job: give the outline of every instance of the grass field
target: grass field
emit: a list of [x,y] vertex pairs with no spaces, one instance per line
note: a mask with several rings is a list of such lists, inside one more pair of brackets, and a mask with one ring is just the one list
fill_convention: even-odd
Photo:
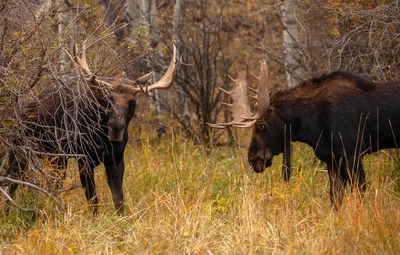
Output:
[[[142,145],[131,145],[126,152],[126,170],[124,184],[126,207],[124,218],[115,215],[110,194],[102,167],[96,170],[97,189],[101,200],[100,214],[93,218],[80,188],[61,195],[68,205],[67,211],[61,212],[44,197],[27,190],[18,193],[17,201],[25,206],[37,206],[44,210],[39,214],[25,213],[13,209],[8,217],[1,213],[0,244],[0,254],[222,254],[399,254],[400,247],[400,171],[387,152],[369,156],[365,160],[368,183],[366,199],[359,203],[348,189],[342,209],[338,212],[331,209],[328,192],[328,178],[325,166],[314,158],[311,147],[295,143],[292,161],[295,168],[291,181],[285,184],[281,175],[281,156],[275,158],[273,166],[261,174],[254,173],[247,162],[247,148],[220,147],[209,150],[176,137],[167,139],[152,146],[145,137]],[[65,186],[78,182],[77,167],[71,163]],[[247,145],[249,141],[241,141]]]

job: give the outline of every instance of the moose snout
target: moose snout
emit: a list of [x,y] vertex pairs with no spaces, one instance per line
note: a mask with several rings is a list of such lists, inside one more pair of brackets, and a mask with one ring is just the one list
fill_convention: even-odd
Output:
[[249,153],[248,158],[248,160],[250,164],[255,172],[260,173],[264,171],[265,169],[266,168],[272,165],[272,154],[267,152],[263,153],[259,153],[253,154],[254,153]]
[[108,132],[108,136],[111,141],[122,141],[124,136],[125,127],[121,127],[123,126],[119,127],[109,127]]

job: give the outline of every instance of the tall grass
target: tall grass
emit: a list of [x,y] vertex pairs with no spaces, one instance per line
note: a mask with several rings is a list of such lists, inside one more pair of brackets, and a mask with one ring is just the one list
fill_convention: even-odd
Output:
[[[126,170],[124,184],[127,216],[119,217],[115,215],[110,194],[102,168],[96,170],[97,189],[101,198],[100,213],[97,217],[92,217],[81,189],[74,190],[61,195],[68,205],[67,211],[59,212],[55,205],[32,192],[20,190],[17,199],[22,204],[39,206],[45,210],[38,214],[23,213],[13,209],[8,216],[1,214],[0,243],[0,254],[206,254],[354,254],[397,254],[400,249],[400,170],[387,152],[367,157],[365,163],[368,181],[367,195],[361,203],[348,189],[342,209],[338,213],[330,207],[328,177],[324,165],[315,160],[311,148],[295,143],[293,161],[295,168],[291,181],[286,184],[281,178],[281,157],[275,158],[273,166],[261,174],[255,174],[247,164],[247,148],[221,147],[209,150],[179,138],[168,139],[158,144],[150,144],[145,136],[141,145],[130,145],[126,152]],[[67,175],[66,186],[78,180],[77,167],[72,164]]]

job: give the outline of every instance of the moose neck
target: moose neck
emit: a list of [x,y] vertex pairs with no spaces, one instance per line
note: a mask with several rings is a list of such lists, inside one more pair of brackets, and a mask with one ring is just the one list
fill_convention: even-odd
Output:
[[[296,141],[305,143],[315,148],[318,142],[318,137],[312,136],[310,134],[318,133],[322,130],[313,130],[317,127],[309,123],[317,123],[320,114],[318,113],[319,103],[312,95],[308,95],[301,97],[296,88],[287,90],[277,94],[273,102],[274,111],[284,124],[284,133],[283,131],[285,141]],[[287,148],[288,144],[289,143],[285,142]]]

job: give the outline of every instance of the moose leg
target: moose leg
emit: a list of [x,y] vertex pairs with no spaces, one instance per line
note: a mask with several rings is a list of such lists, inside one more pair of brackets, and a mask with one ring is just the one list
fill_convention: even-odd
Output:
[[66,157],[62,156],[55,158],[54,168],[55,172],[55,176],[54,187],[56,193],[61,192],[63,188],[63,183],[66,177],[67,159]]
[[342,162],[339,162],[339,164],[333,163],[334,164],[329,163],[327,164],[328,168],[328,172],[330,181],[330,197],[332,205],[338,211],[342,202],[345,188],[347,183],[347,179],[342,176],[340,164]]
[[89,203],[93,206],[93,214],[97,216],[98,208],[98,199],[95,188],[94,173],[94,168],[96,167],[90,164],[86,161],[80,159],[78,161],[80,178],[81,184],[85,192],[86,199],[87,199]]
[[362,157],[355,157],[353,156],[348,158],[349,162],[348,172],[350,185],[351,185],[352,191],[358,191],[360,196],[363,197],[364,194],[366,189],[366,185],[365,174],[363,165],[362,161]]
[[109,164],[108,164],[105,159],[105,166],[107,178],[107,182],[110,188],[112,194],[113,200],[114,205],[118,215],[123,215],[124,211],[124,202],[122,184],[123,184],[124,166],[124,162],[123,160],[118,163],[118,165],[114,165],[113,163]]
[[[289,181],[291,174],[291,145],[290,132],[285,132],[286,136],[285,137],[285,144],[283,156],[283,167],[282,169],[283,177],[285,181]],[[286,126],[285,124],[285,128],[286,130]]]
[[118,215],[123,215],[124,211],[124,206],[123,187],[122,189],[125,164],[124,161],[124,151],[126,144],[127,139],[123,140],[125,141],[119,142],[113,142],[112,145],[111,153],[106,153],[104,158],[104,162],[107,178],[107,182],[110,188],[112,194],[113,200],[114,205]]
[[[25,160],[17,160],[17,159],[13,152],[12,151],[9,155],[9,160],[8,175],[13,178],[20,179],[21,179],[26,168],[27,164]],[[6,191],[11,198],[13,199],[16,191],[18,187],[18,184],[14,183],[12,183],[7,187]],[[8,200],[5,206],[5,212],[8,213],[10,209],[10,203]]]

